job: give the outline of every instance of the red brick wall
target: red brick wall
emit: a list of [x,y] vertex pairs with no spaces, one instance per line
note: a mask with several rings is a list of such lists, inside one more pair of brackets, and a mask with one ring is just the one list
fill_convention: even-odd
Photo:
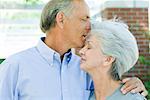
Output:
[[[102,19],[112,19],[113,17],[113,16],[117,15],[117,16],[122,18],[122,20],[126,22],[129,26],[130,31],[131,31],[136,38],[137,40],[140,53],[140,55],[145,56],[147,60],[149,60],[150,63],[149,43],[150,39],[146,34],[147,31],[148,33],[148,9],[146,8],[108,8],[104,9],[101,13],[102,15]],[[150,82],[150,66],[148,65],[146,65],[142,64],[138,61],[136,65],[127,73],[126,72],[125,76],[135,76],[140,77],[143,81],[147,81],[149,80]]]

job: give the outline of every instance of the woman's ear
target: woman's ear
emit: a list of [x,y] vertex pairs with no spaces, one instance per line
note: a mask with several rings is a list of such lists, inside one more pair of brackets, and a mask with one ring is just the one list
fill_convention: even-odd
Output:
[[115,60],[115,58],[111,56],[105,56],[105,57],[104,65],[108,66],[106,65],[111,65]]
[[57,13],[56,18],[57,25],[62,29],[63,29],[64,19],[65,16],[63,12],[62,13],[61,11]]

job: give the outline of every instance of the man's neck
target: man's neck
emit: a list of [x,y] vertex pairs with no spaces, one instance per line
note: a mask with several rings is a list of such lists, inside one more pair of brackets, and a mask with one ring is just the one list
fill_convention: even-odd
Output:
[[99,72],[95,72],[94,76],[93,74],[92,76],[94,83],[95,90],[96,100],[104,100],[109,96],[120,86],[120,82],[119,81],[115,81],[109,77],[107,76],[109,75],[106,75],[102,74],[104,75],[101,74],[100,76]]
[[46,45],[60,54],[60,56],[62,56],[70,49],[67,45],[65,41],[59,34],[55,33],[50,33],[46,35],[46,37],[44,41]]

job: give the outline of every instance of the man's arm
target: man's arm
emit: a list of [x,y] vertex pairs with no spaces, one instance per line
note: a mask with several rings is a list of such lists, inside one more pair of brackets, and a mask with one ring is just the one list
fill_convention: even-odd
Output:
[[9,63],[5,61],[0,65],[0,100],[14,100],[15,98],[15,93],[17,92],[15,92],[18,76],[18,71],[16,66],[17,65],[13,63]]
[[125,94],[129,92],[134,93],[142,92],[140,93],[144,96],[147,96],[148,94],[148,93],[144,85],[140,79],[136,77],[132,77],[134,78],[126,78],[121,81],[124,83],[125,83],[121,89],[122,93]]

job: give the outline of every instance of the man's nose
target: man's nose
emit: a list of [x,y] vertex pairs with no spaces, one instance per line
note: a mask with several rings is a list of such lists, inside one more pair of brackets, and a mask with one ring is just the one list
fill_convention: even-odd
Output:
[[91,29],[91,24],[89,20],[86,25],[86,29],[87,33],[89,33]]

